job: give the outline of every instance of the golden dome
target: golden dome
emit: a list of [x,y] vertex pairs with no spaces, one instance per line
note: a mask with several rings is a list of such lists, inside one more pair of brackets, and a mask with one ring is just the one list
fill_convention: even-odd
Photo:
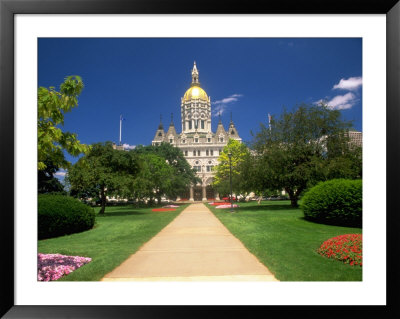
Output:
[[196,85],[191,87],[184,93],[183,99],[184,101],[188,101],[194,99],[199,99],[203,100],[208,101],[208,97],[206,92],[200,87]]

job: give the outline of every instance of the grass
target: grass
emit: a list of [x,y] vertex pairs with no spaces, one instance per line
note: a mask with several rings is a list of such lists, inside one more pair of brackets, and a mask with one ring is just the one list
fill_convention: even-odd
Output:
[[259,205],[255,202],[239,203],[239,208],[235,209],[235,213],[229,213],[230,209],[217,209],[213,206],[207,205],[225,226],[273,273],[278,280],[285,281],[362,281],[362,268],[358,266],[351,266],[338,261],[321,256],[316,251],[325,240],[339,235],[353,233],[362,233],[362,228],[343,227],[314,223],[304,219],[302,211],[291,207],[289,201],[264,201]]
[[[187,205],[183,205],[175,211],[163,212],[152,212],[150,208],[137,208],[130,206],[107,207],[105,216],[97,216],[95,227],[88,231],[65,236],[38,241],[38,252],[43,253],[59,253],[65,255],[91,257],[92,261],[76,270],[67,276],[62,277],[57,281],[98,281],[138,250],[141,246],[153,237],[174,219]],[[97,214],[100,208],[96,208]]]

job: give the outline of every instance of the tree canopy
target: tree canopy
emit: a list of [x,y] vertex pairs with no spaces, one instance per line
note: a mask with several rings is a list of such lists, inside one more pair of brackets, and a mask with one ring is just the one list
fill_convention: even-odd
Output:
[[[162,159],[169,169],[166,168],[160,164],[160,172],[152,171],[155,176],[152,180],[157,183],[153,185],[157,191],[157,196],[160,201],[162,194],[172,198],[177,197],[180,193],[184,191],[192,184],[196,184],[199,180],[194,171],[186,160],[181,150],[168,143],[161,143],[160,145],[138,146],[132,151],[142,155],[142,159],[144,159],[143,155],[153,154]],[[156,157],[150,157],[150,162],[153,161],[155,166]],[[145,168],[150,168],[148,163],[143,166]]]
[[[223,149],[218,159],[219,163],[214,169],[215,175],[213,183],[213,187],[218,190],[219,193],[224,194],[229,194],[230,190],[230,164],[232,168],[232,188],[235,193],[242,193],[248,189],[246,181],[243,177],[244,170],[245,170],[250,159],[250,152],[246,145],[236,140],[230,139]],[[229,158],[229,154],[231,154],[231,161]]]
[[106,197],[115,195],[122,196],[129,196],[133,181],[139,170],[138,160],[133,152],[120,151],[113,149],[111,142],[93,144],[91,148],[87,154],[81,158],[68,170],[67,179],[71,187],[71,194],[81,198],[90,197],[99,197],[101,204],[101,209],[99,214],[104,214],[107,200]]
[[38,93],[38,122],[37,126],[38,132],[38,170],[44,170],[46,167],[46,163],[50,163],[55,167],[60,168],[68,168],[70,163],[65,159],[63,149],[73,156],[77,156],[80,154],[88,151],[88,147],[79,141],[76,134],[68,132],[63,132],[60,127],[64,124],[64,114],[71,111],[74,107],[78,106],[78,98],[84,86],[82,80],[79,76],[68,76],[60,86],[59,92],[53,87],[45,88],[39,86]]
[[54,166],[53,162],[51,161],[44,162],[46,166],[43,170],[38,170],[38,193],[67,193],[64,191],[64,187],[61,183],[54,175],[57,171],[58,167]]
[[300,195],[306,188],[315,184],[319,181],[334,177],[355,177],[359,174],[353,171],[358,169],[361,158],[355,163],[357,156],[349,146],[349,140],[346,132],[351,126],[351,122],[342,120],[340,111],[330,109],[325,105],[302,105],[290,112],[286,110],[278,117],[272,117],[270,127],[261,124],[260,131],[254,135],[253,144],[255,154],[253,178],[254,188],[268,190],[286,190],[291,200],[292,206],[296,206]]
[[160,203],[163,194],[167,193],[172,187],[172,182],[174,174],[173,168],[167,163],[163,157],[153,153],[144,153],[138,155],[139,163],[139,172],[135,178],[132,185],[132,194],[135,199],[142,200],[149,197],[150,201],[156,196]]

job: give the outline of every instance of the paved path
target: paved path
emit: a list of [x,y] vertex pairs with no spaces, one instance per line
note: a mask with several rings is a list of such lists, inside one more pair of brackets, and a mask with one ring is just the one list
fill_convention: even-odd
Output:
[[158,234],[145,244],[118,267],[104,277],[101,281],[227,281],[277,281],[273,274],[250,253],[237,238],[236,239],[203,203],[190,205]]

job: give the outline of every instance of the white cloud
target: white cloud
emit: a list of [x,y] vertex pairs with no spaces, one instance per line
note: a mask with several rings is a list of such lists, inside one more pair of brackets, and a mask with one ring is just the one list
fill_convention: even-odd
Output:
[[66,172],[64,171],[59,171],[57,172],[53,175],[60,177],[64,177],[66,174]]
[[333,89],[337,89],[348,90],[352,91],[357,90],[361,85],[362,87],[362,77],[351,77],[347,79],[341,79],[337,85],[336,83],[333,87]]
[[[352,93],[350,92],[344,95],[340,95],[336,96],[329,101],[325,102],[328,106],[329,108],[337,110],[348,109],[352,107],[357,101],[357,100],[356,96]],[[322,102],[321,100],[318,102]]]
[[135,145],[123,144],[123,148],[126,149],[131,150],[135,148],[137,146]]
[[241,94],[233,94],[228,97],[212,102],[214,106],[213,107],[213,112],[212,110],[213,116],[218,116],[220,113],[221,115],[223,114],[230,103],[235,102],[241,97],[244,96]]

